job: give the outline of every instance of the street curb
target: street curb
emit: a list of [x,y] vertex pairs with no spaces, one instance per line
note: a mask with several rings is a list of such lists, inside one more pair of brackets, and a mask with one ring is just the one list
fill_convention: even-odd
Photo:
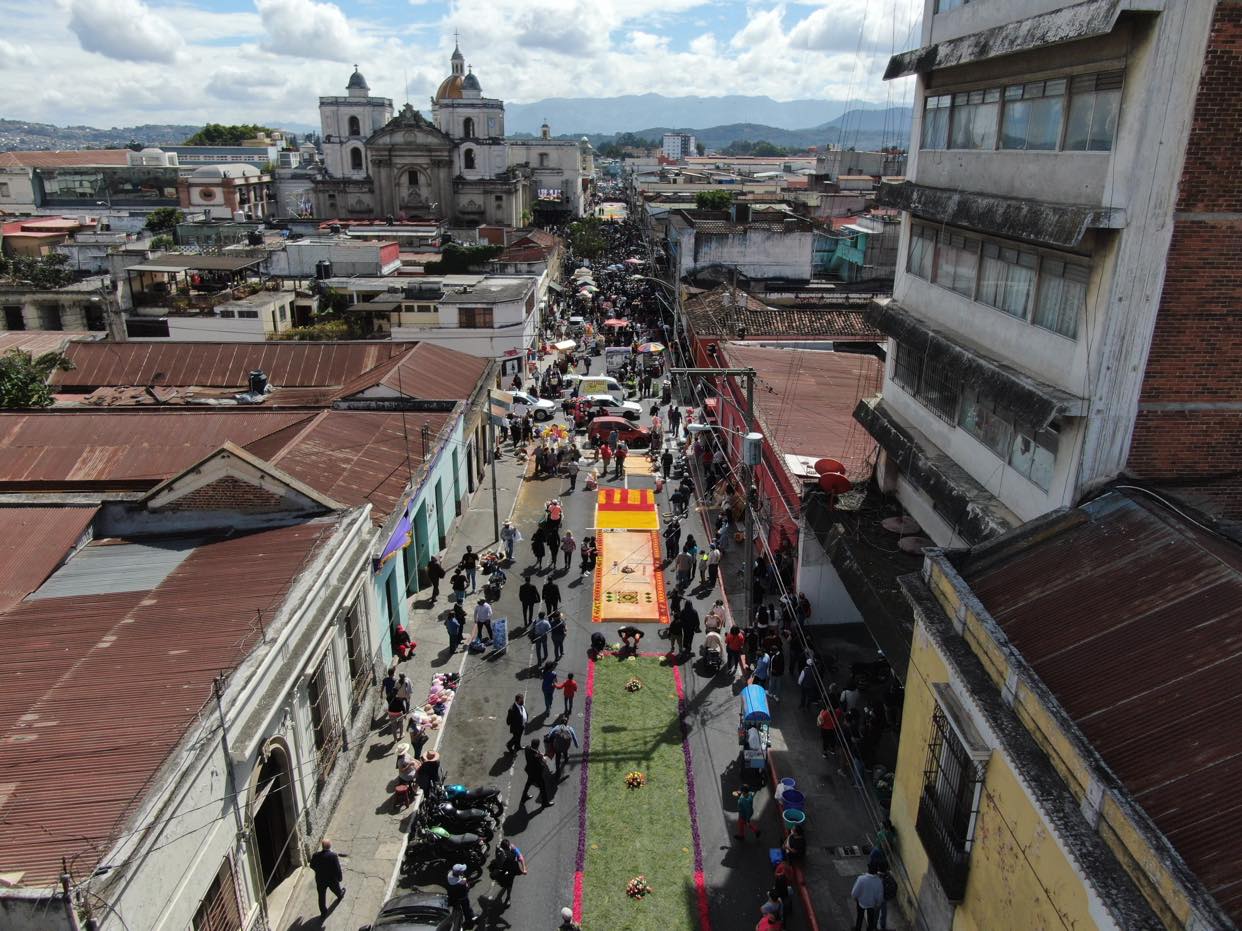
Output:
[[[807,921],[812,931],[819,931],[818,922],[806,884],[803,870],[800,865],[794,865],[794,876],[803,905]],[[779,782],[779,775],[769,751],[768,760],[769,775],[772,781],[773,793]]]

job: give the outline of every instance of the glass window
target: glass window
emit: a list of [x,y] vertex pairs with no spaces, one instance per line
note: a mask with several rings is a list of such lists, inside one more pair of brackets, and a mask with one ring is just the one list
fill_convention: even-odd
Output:
[[916,225],[912,227],[907,262],[907,271],[919,277],[930,281],[932,277],[932,268],[935,246],[935,231],[928,227]]
[[978,260],[978,241],[956,233],[942,233],[939,238],[935,278],[936,283],[969,297],[973,297]]
[[926,98],[921,147],[925,149],[945,149],[948,141],[949,117],[952,97],[948,94]]
[[1000,96],[1000,88],[954,94],[951,115],[951,131],[949,147],[955,149],[995,149]]
[[1008,457],[1012,434],[1011,417],[1002,409],[998,407],[988,395],[976,389],[968,388],[964,392],[961,406],[957,420],[959,426],[999,457],[1004,458]]
[[1030,253],[986,241],[982,247],[982,252],[978,300],[1020,319],[1026,319],[1035,287],[1036,256]]
[[1059,427],[1055,423],[1044,430],[1036,431],[1026,427],[1020,427],[1015,430],[1009,460],[1010,466],[1045,491],[1049,490],[1052,481],[1059,444]]
[[1070,86],[1070,103],[1063,149],[1079,151],[1110,151],[1114,137],[1121,98],[1122,71],[1103,74],[1078,76],[1072,79]]
[[1040,264],[1038,292],[1032,323],[1071,338],[1076,338],[1078,322],[1085,306],[1090,269],[1085,266],[1045,257]]
[[1056,150],[1060,136],[1066,83],[1065,78],[1007,86],[1004,93],[1005,104],[1001,132],[1001,147],[1007,149]]
[[896,346],[896,352],[894,364],[893,380],[899,385],[913,395],[917,390],[919,369],[922,356],[906,344],[898,342]]
[[357,148],[350,149],[350,164],[351,170],[361,170],[363,167],[363,154],[361,149]]

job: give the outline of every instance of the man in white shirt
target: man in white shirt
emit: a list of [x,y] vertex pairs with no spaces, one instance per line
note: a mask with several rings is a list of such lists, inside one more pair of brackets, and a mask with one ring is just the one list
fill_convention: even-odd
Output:
[[493,639],[492,623],[493,610],[488,600],[484,598],[479,600],[474,612],[475,634],[475,639],[483,639],[482,631],[486,630],[487,639]]
[[875,866],[869,866],[868,872],[857,877],[850,896],[856,902],[856,919],[853,931],[862,931],[865,919],[866,931],[876,931],[879,911],[884,901],[884,884]]

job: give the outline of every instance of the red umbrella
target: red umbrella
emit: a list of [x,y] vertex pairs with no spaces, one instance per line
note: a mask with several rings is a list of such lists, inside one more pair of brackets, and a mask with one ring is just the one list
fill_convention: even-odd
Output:
[[619,328],[629,326],[629,321],[615,318],[610,318],[604,321],[604,326]]

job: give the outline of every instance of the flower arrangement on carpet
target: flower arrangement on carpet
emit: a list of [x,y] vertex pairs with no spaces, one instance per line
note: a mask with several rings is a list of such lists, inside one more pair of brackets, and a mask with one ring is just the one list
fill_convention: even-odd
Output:
[[626,891],[627,895],[631,897],[640,899],[653,892],[651,884],[646,880],[645,876],[639,875],[630,880],[627,884]]
[[631,677],[626,683],[624,687],[627,692],[633,693],[639,691],[643,686],[641,681],[636,677]]
[[627,787],[631,789],[637,789],[646,785],[648,780],[646,776],[641,771],[631,771],[625,774],[624,780]]

